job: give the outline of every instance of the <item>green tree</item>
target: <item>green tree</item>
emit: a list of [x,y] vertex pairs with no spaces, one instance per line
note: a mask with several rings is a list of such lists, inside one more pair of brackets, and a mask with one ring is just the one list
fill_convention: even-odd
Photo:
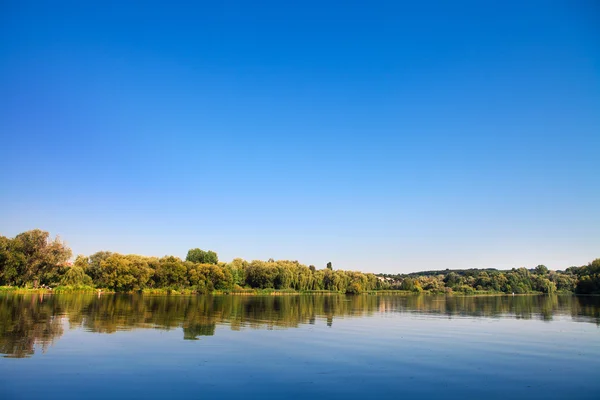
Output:
[[13,248],[13,240],[3,236],[0,236],[0,284],[5,285],[20,285],[22,277],[20,275],[25,268],[25,256],[21,253],[15,252]]
[[349,294],[358,294],[362,293],[363,290],[359,282],[354,282],[346,289],[346,293]]
[[205,254],[205,258],[204,262],[208,264],[214,264],[214,265],[218,264],[218,258],[217,253],[211,250],[208,250]]
[[228,269],[232,277],[234,285],[243,286],[245,281],[245,269],[248,263],[240,258],[235,258],[231,263],[227,264],[225,268]]
[[82,286],[80,285],[92,286],[93,284],[92,280],[89,276],[85,274],[84,269],[79,266],[75,265],[70,267],[62,277],[60,281],[61,285],[70,286]]
[[148,265],[148,258],[136,255],[129,255],[127,256],[116,253],[114,253],[100,262],[100,272],[98,277],[95,281],[97,286],[101,287],[105,287],[116,291],[125,292],[143,289],[146,285],[153,271]]
[[207,264],[199,266],[204,268],[204,274],[207,279],[207,283],[210,283],[210,286],[217,290],[229,290],[233,288],[233,278],[229,270],[218,266],[213,264]]
[[412,278],[405,278],[402,282],[400,286],[400,289],[403,290],[411,291],[415,290],[415,286],[414,281]]
[[549,279],[554,282],[558,291],[563,291],[570,292],[574,292],[577,284],[577,280],[576,276],[570,274],[566,274],[562,273],[553,272],[549,275]]
[[48,232],[37,229],[19,234],[9,242],[8,246],[10,254],[7,265],[2,269],[6,269],[16,285],[32,285],[36,287],[41,284],[54,284],[58,283],[62,270],[66,268],[66,263],[70,259],[72,254],[70,249],[57,237],[52,241]]
[[89,257],[79,254],[76,258],[74,264],[74,266],[81,268],[85,271],[84,272],[89,268]]
[[186,257],[186,261],[202,264],[218,264],[218,257],[216,252],[210,250],[206,251],[202,250],[198,248],[194,248],[189,250]]
[[[452,288],[456,286],[461,284],[461,278],[456,272],[452,271],[453,272],[448,273],[444,278],[445,285],[450,288]],[[405,290],[409,290],[411,289],[407,289]]]
[[156,287],[169,288],[182,288],[187,286],[187,269],[183,261],[176,257],[172,256],[168,256],[160,259],[158,264],[154,272],[153,280]]
[[274,263],[254,260],[248,265],[246,269],[246,282],[250,287],[255,288],[274,288],[274,279],[277,273]]
[[198,248],[194,248],[189,250],[186,257],[186,261],[192,262],[195,263],[205,263],[206,256],[206,252]]
[[586,266],[584,266],[576,270],[576,275],[577,273],[579,279],[576,288],[576,293],[581,294],[600,294],[600,258],[594,260]]
[[[84,270],[87,275],[91,277],[94,282],[99,282],[101,278],[102,274],[101,263],[114,253],[107,251],[100,251],[91,255],[89,258],[87,267],[84,267]],[[83,259],[78,262],[83,263]],[[78,261],[76,258],[76,264]]]
[[539,265],[534,269],[535,274],[540,275],[547,275],[549,272],[548,268],[544,265]]

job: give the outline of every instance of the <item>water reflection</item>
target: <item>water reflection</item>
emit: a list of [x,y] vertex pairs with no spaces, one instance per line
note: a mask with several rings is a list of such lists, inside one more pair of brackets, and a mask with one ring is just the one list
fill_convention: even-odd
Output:
[[92,332],[107,333],[138,328],[165,329],[183,328],[183,339],[196,340],[203,336],[215,335],[216,325],[227,325],[234,331],[245,328],[264,329],[291,328],[304,324],[316,324],[318,319],[332,327],[335,318],[371,316],[376,313],[413,313],[454,317],[469,317],[534,319],[549,321],[556,316],[569,316],[579,322],[590,322],[600,325],[600,297],[548,296],[486,296],[482,297],[370,295],[352,296],[325,295],[279,296],[168,296],[156,297],[136,295],[29,295],[2,294],[0,298],[0,352],[7,357],[26,357],[33,354],[37,346],[44,350],[55,340],[63,334],[63,322],[68,324],[69,328],[81,328]]

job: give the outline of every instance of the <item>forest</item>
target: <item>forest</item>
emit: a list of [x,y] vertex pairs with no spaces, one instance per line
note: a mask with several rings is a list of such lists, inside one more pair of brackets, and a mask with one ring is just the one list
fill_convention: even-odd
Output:
[[58,291],[97,290],[120,292],[169,293],[253,293],[262,291],[297,292],[335,292],[353,294],[375,291],[394,290],[410,292],[475,294],[480,293],[555,293],[600,294],[600,258],[586,265],[569,267],[562,271],[551,271],[542,264],[532,269],[520,268],[503,271],[492,269],[441,270],[420,272],[409,274],[376,274],[334,269],[331,261],[322,269],[288,260],[248,261],[238,258],[228,262],[219,262],[217,252],[198,248],[190,249],[185,260],[173,256],[155,257],[100,251],[88,256],[78,254],[72,263],[72,250],[58,238],[51,239],[49,232],[36,229],[21,233],[12,238],[0,236],[0,285],[3,290],[18,288],[51,289]]

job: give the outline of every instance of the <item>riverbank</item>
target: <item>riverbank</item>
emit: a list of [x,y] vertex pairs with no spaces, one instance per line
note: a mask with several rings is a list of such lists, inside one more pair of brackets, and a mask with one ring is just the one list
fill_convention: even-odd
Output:
[[[360,293],[346,293],[341,291],[319,290],[314,290],[298,291],[291,289],[277,289],[267,288],[263,289],[241,288],[229,290],[214,290],[210,292],[201,292],[194,289],[148,288],[138,291],[132,291],[116,292],[112,290],[104,288],[95,288],[91,286],[81,285],[75,286],[60,286],[53,288],[25,288],[9,286],[0,286],[0,293],[7,292],[21,294],[31,293],[38,294],[83,293],[106,294],[122,293],[124,294],[163,295],[223,295],[246,296],[260,296],[269,295],[274,296],[297,295],[341,295],[345,294],[368,295],[394,295],[409,296],[417,294],[430,295],[463,296],[512,296],[535,295],[542,295],[545,293],[534,291],[520,294],[489,291],[476,291],[462,292],[448,291],[440,292],[423,290],[418,292],[405,290],[378,290],[364,291]],[[573,295],[573,292],[560,291],[553,294],[564,295]]]
[[8,293],[27,294],[25,293],[42,294],[65,293],[115,293],[114,291],[107,289],[95,288],[91,286],[83,285],[77,285],[75,286],[59,286],[52,288],[45,287],[37,288],[28,288],[9,286],[0,286],[0,293],[6,292]]

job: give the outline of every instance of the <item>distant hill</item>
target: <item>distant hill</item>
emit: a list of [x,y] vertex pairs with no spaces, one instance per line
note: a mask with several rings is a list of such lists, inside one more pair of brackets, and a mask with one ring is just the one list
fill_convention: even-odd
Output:
[[375,274],[378,276],[389,278],[399,279],[408,277],[413,278],[423,276],[436,276],[441,275],[445,276],[450,273],[453,272],[458,275],[463,276],[468,276],[475,275],[481,272],[499,272],[499,270],[494,268],[484,268],[480,269],[476,268],[469,269],[457,269],[433,270],[414,272],[402,274]]

